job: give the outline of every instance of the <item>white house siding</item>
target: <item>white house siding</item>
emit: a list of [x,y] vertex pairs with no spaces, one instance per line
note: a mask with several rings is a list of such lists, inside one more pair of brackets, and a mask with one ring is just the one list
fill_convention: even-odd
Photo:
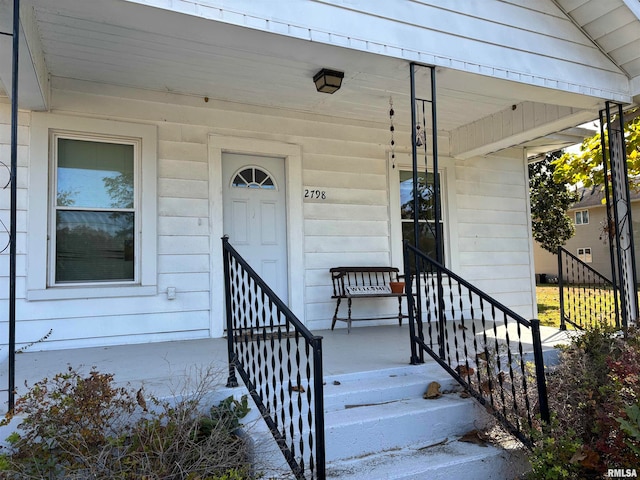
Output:
[[496,156],[459,161],[456,167],[457,202],[459,270],[461,276],[525,317],[533,316],[533,305],[531,289],[532,265],[530,256],[531,236],[527,212],[528,206],[528,186],[526,180],[525,162],[521,152],[515,152],[510,156]]
[[[6,98],[0,98],[0,163],[0,187],[8,186],[0,191],[0,219],[4,225],[0,225],[0,248],[5,250],[0,256],[0,306],[3,312],[8,312],[9,282],[9,259],[8,250],[10,219],[10,213],[7,207],[10,203],[9,169],[10,163],[10,142],[11,138],[10,125],[10,106]],[[25,287],[27,214],[26,215],[27,198],[29,151],[28,143],[29,135],[29,114],[20,111],[18,119],[18,139],[17,160],[18,164],[17,179],[17,224],[16,285],[18,292],[24,292]],[[1,346],[7,343],[8,332],[5,313],[0,316],[3,322],[0,328],[0,349],[7,351]],[[6,358],[3,354],[0,358]]]
[[[211,302],[222,302],[222,292],[210,295],[212,255],[221,255],[219,238],[211,237],[207,141],[210,134],[255,138],[300,145],[302,153],[302,184],[297,194],[302,195],[305,187],[326,191],[326,200],[305,200],[303,225],[292,226],[303,230],[304,294],[303,320],[313,329],[329,327],[334,308],[329,267],[344,265],[390,265],[392,252],[388,168],[388,127],[384,118],[376,122],[344,121],[267,108],[212,101],[207,103],[201,98],[151,92],[53,78],[52,107],[53,113],[156,125],[158,136],[158,257],[158,294],[136,297],[29,301],[25,300],[27,189],[29,174],[29,114],[21,113],[19,157],[17,343],[33,342],[52,329],[51,338],[33,348],[49,349],[208,337],[222,319],[211,317]],[[458,238],[450,238],[452,255],[458,257],[462,275],[526,314],[531,310],[530,266],[526,262],[528,255],[524,162],[517,155],[507,158],[496,157],[456,162],[453,188],[457,206]],[[0,105],[0,141],[3,158],[9,158],[9,106],[6,101]],[[395,311],[395,304],[381,300],[357,305],[358,313],[378,314]],[[7,286],[8,263],[6,254],[0,257],[3,286]],[[8,193],[2,192],[2,220],[8,225]],[[176,300],[166,299],[167,287],[176,287]],[[7,288],[3,289],[1,308],[7,309]],[[397,135],[399,151],[408,148]],[[449,147],[443,141],[442,150],[446,153]]]

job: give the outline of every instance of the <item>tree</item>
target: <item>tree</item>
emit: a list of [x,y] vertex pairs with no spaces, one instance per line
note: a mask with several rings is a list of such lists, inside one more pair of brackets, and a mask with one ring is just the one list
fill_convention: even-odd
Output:
[[533,238],[545,249],[553,253],[557,252],[558,247],[564,245],[568,239],[572,237],[575,231],[573,224],[566,213],[571,204],[578,200],[577,193],[569,190],[564,183],[557,183],[554,179],[555,161],[562,156],[560,151],[546,155],[544,160],[529,165],[529,181],[532,227]]
[[[600,186],[604,185],[604,176],[602,164],[601,134],[599,133],[584,140],[578,153],[566,153],[553,161],[555,169],[554,179],[561,183],[576,184],[580,183],[585,187]],[[640,190],[640,114],[639,109],[629,115],[631,119],[625,123],[624,129],[626,141],[627,165],[630,189]]]

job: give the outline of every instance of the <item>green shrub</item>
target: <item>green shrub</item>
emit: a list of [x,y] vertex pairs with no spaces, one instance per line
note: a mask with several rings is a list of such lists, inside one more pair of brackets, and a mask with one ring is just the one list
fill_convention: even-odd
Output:
[[38,382],[22,397],[16,401],[14,412],[4,418],[5,425],[15,415],[21,418],[18,430],[9,437],[0,460],[0,478],[7,479],[138,479],[238,480],[251,478],[246,442],[236,434],[240,421],[249,411],[246,396],[239,400],[229,397],[213,408],[209,414],[201,414],[201,405],[212,384],[211,372],[207,373],[197,386],[195,393],[172,404],[153,397],[145,398],[141,389],[136,393],[113,384],[113,375],[100,373],[93,369],[85,376],[70,367],[66,372]]
[[626,338],[608,328],[599,326],[575,336],[570,345],[562,349],[559,364],[548,377],[549,404],[553,419],[551,424],[545,428],[536,445],[531,457],[533,471],[530,478],[556,480],[602,478],[609,468],[635,468],[640,462],[640,412],[637,405],[640,398],[640,343],[637,332],[630,330]]

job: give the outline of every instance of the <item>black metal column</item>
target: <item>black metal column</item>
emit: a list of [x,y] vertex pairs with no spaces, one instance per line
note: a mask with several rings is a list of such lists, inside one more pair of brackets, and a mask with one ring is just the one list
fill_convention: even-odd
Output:
[[19,56],[20,0],[14,0],[13,4],[12,57],[12,87],[11,110],[11,152],[10,181],[11,185],[10,198],[10,225],[9,242],[10,246],[9,257],[9,330],[8,359],[9,367],[8,390],[8,407],[9,411],[13,410],[15,403],[15,350],[16,324],[16,253],[17,213],[17,156],[18,134],[18,62]]
[[[443,261],[444,253],[443,239],[440,231],[441,213],[437,135],[436,84],[435,67],[411,63],[410,68],[411,92],[411,112],[412,120],[411,125],[413,184],[413,205],[414,247],[420,250],[420,216],[423,212],[426,216],[424,225],[432,232],[435,244],[435,259],[440,265]],[[418,338],[424,341],[422,314],[422,275],[429,272],[421,272],[417,265],[417,259],[414,259],[413,265],[416,269],[415,281],[416,303],[416,326]],[[444,317],[442,279],[438,270],[437,290],[439,319],[439,343],[442,354],[445,345],[444,332]],[[433,227],[430,225],[428,215],[429,208],[422,208],[420,203],[428,201],[423,196],[418,186],[419,168],[424,168],[424,189],[431,187],[432,196],[433,216]],[[423,89],[424,96],[417,93],[417,85],[416,72],[418,68],[429,70],[429,76],[426,81],[429,85],[429,89]],[[431,144],[432,165],[433,173],[433,184],[429,186],[428,163],[428,145]],[[422,149],[423,165],[419,166],[418,157],[418,148]],[[422,348],[420,350],[420,360],[424,361]],[[431,122],[429,130],[427,126],[428,117]],[[430,130],[431,143],[427,135]],[[416,359],[412,353],[412,364]],[[414,273],[406,271],[405,267],[405,274]],[[405,255],[409,251],[405,248]],[[405,258],[405,265],[409,263]],[[426,114],[429,109],[430,115]]]
[[[601,143],[605,181],[605,188],[607,207],[607,216],[610,247],[614,288],[618,293],[620,306],[619,311],[622,320],[615,319],[618,326],[626,327],[632,322],[637,322],[638,315],[637,282],[633,227],[626,157],[626,144],[624,134],[624,117],[621,103],[606,102],[605,109],[600,112],[601,130]],[[620,289],[615,289],[616,284]]]
[[616,254],[616,249],[614,248],[615,228],[615,221],[613,211],[614,207],[612,199],[611,185],[609,173],[610,167],[606,154],[608,147],[606,141],[605,127],[607,124],[607,120],[605,116],[605,110],[599,110],[601,150],[602,152],[606,210],[606,219],[607,225],[606,229],[609,248],[611,271],[611,279],[613,287],[613,291],[615,311],[615,318],[616,326],[620,328],[620,292],[618,286],[618,280]]
[[410,66],[410,77],[412,129],[412,153],[413,195],[413,214],[414,237],[413,239],[415,248],[419,248],[419,221],[418,214],[420,206],[420,199],[418,189],[418,167],[417,134],[417,128],[418,122],[417,118],[416,97],[416,88],[415,69],[416,65],[412,63]]

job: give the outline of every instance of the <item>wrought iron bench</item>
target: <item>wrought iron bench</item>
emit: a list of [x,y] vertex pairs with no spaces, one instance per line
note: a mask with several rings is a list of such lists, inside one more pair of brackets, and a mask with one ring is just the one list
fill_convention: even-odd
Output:
[[[360,267],[352,266],[350,267],[335,267],[330,269],[333,285],[333,298],[337,300],[335,312],[333,317],[331,329],[333,330],[337,321],[347,322],[348,333],[350,333],[352,321],[363,320],[372,320],[397,318],[401,327],[402,319],[408,316],[402,314],[402,298],[406,296],[404,292],[404,285],[399,274],[399,269],[394,267],[386,267],[364,266]],[[382,297],[394,297],[398,299],[398,314],[393,316],[352,318],[352,299],[357,298],[379,298]],[[348,311],[347,317],[339,317],[338,313],[342,299],[347,299]]]

